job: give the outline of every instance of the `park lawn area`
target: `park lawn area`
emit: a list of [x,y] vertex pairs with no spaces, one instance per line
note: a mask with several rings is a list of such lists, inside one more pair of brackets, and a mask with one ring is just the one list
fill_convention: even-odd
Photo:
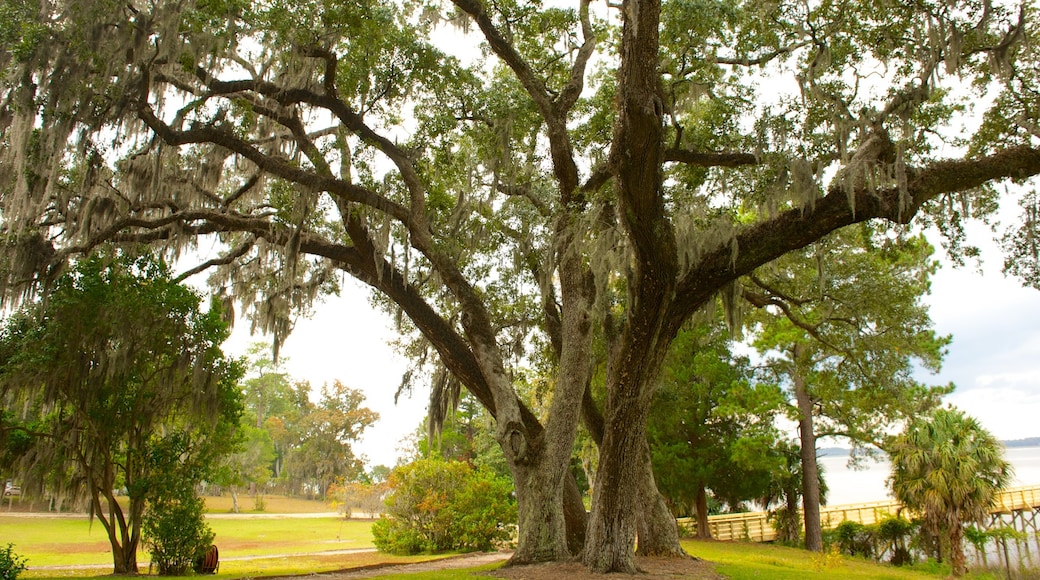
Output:
[[[271,494],[263,496],[264,508],[263,513],[277,514],[290,513],[324,513],[337,511],[331,505],[319,500],[310,500],[302,498]],[[232,512],[233,501],[230,495],[208,496],[203,497],[206,513],[228,513]],[[246,494],[240,494],[238,498],[238,505],[242,513],[260,513],[255,511],[256,502],[253,496]]]
[[[336,518],[265,518],[208,518],[208,523],[216,534],[215,543],[220,550],[221,565],[235,557],[309,553],[337,550],[348,550],[372,547],[371,521]],[[101,525],[84,517],[7,517],[0,515],[0,535],[5,541],[14,543],[16,553],[27,558],[29,566],[59,566],[111,564],[110,544]],[[149,560],[147,553],[142,549],[138,560],[146,567]]]
[[[713,563],[717,572],[733,580],[755,579],[760,580],[794,580],[806,578],[830,579],[835,578],[856,578],[886,580],[902,580],[943,578],[949,575],[949,569],[915,569],[911,567],[898,567],[875,563],[865,559],[848,557],[836,554],[812,554],[800,549],[778,545],[743,542],[726,542],[691,540],[684,540],[682,544],[689,554]],[[988,574],[969,574],[963,578],[982,580],[993,577]]]

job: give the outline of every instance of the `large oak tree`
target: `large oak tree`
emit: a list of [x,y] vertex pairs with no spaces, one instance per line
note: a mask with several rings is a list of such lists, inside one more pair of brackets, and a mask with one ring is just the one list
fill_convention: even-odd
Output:
[[[445,368],[489,410],[517,487],[521,529],[514,562],[560,559],[583,549],[585,563],[596,570],[630,570],[637,527],[641,552],[680,553],[674,526],[654,485],[644,430],[655,379],[672,337],[689,317],[754,269],[846,225],[871,219],[904,224],[923,214],[955,234],[960,219],[992,208],[999,180],[1028,178],[1040,172],[1037,124],[1037,60],[1032,10],[983,1],[763,2],[625,0],[621,3],[439,2],[180,0],[3,0],[0,146],[6,294],[44,280],[64,259],[104,242],[151,242],[176,251],[221,247],[198,266],[253,313],[259,328],[284,339],[291,315],[347,274],[369,285],[420,334]],[[533,344],[545,345],[553,362],[552,396],[547,412],[538,418],[523,405],[511,381],[514,365]],[[589,522],[567,469],[578,421],[584,419],[601,448]],[[598,344],[608,352],[605,400],[586,396]],[[977,100],[982,124],[965,125],[965,106]]]

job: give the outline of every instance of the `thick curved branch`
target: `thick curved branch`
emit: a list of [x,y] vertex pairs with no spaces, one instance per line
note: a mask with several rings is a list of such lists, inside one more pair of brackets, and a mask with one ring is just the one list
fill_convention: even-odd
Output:
[[764,65],[781,56],[789,54],[800,48],[810,45],[812,42],[807,40],[782,47],[776,49],[772,51],[753,58],[744,57],[740,58],[716,57],[710,58],[711,62],[724,65],[741,66],[748,67]]
[[567,205],[576,200],[579,182],[578,171],[571,148],[570,138],[566,124],[567,113],[580,94],[583,81],[575,80],[579,75],[583,80],[585,67],[594,47],[594,38],[587,36],[576,60],[571,79],[558,102],[553,101],[545,84],[493,23],[481,0],[453,0],[454,4],[469,15],[478,25],[495,54],[508,65],[536,105],[546,124],[554,173],[560,188],[562,202]]
[[483,4],[480,0],[453,0],[453,3],[471,17],[479,27],[494,53],[505,62],[508,67],[512,70],[544,116],[549,116],[554,114],[553,102],[545,85],[537,76],[528,64],[492,21]]
[[679,284],[676,301],[670,316],[670,324],[676,327],[714,294],[714,290],[789,252],[807,246],[831,232],[848,225],[878,218],[901,224],[908,224],[924,204],[942,194],[972,189],[998,179],[1023,179],[1040,174],[1040,150],[1023,146],[1000,151],[985,157],[974,159],[938,161],[923,169],[908,170],[906,190],[894,187],[872,191],[865,187],[860,187],[850,194],[841,183],[833,185],[825,196],[809,206],[791,209],[771,219],[743,229],[735,237],[717,243],[715,248],[704,253],[702,259],[685,274]]
[[590,0],[581,0],[579,11],[584,42],[579,50],[572,68],[570,78],[558,97],[555,104],[558,111],[563,115],[570,111],[579,98],[584,86],[584,81],[587,64],[595,50],[596,42],[590,19],[589,10]]
[[752,165],[757,165],[760,161],[755,155],[747,153],[723,152],[705,152],[688,150],[677,148],[669,148],[664,153],[664,162],[675,162],[704,167],[738,167]]
[[387,156],[394,164],[410,193],[412,220],[407,222],[414,233],[422,232],[425,222],[425,187],[414,166],[410,154],[391,140],[375,131],[365,123],[360,115],[336,96],[335,92],[322,95],[303,88],[286,88],[271,82],[252,79],[225,81],[213,78],[206,70],[198,69],[195,74],[213,95],[227,95],[245,92],[255,92],[272,99],[284,106],[288,106],[303,103],[325,109],[335,116],[345,127]]
[[377,209],[406,224],[412,224],[413,218],[408,209],[366,189],[338,179],[320,176],[313,172],[293,165],[287,160],[266,154],[236,136],[230,131],[215,127],[197,127],[182,131],[175,130],[156,117],[148,107],[143,107],[138,110],[138,117],[165,142],[170,145],[177,145],[210,143],[221,146],[250,160],[262,170],[280,178],[321,191],[325,191],[351,201]]
[[251,235],[246,241],[219,258],[211,259],[188,270],[173,279],[173,283],[179,283],[188,278],[196,274],[203,272],[211,267],[230,264],[243,256],[253,248],[255,244],[255,239]]

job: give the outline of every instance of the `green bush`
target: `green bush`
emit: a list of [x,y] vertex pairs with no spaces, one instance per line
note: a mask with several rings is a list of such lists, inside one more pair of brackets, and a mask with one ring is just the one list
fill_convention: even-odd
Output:
[[881,520],[877,525],[877,535],[880,540],[888,544],[888,550],[891,554],[889,562],[898,566],[914,563],[914,557],[909,548],[909,542],[916,530],[916,524],[900,516],[890,516]]
[[204,501],[189,491],[174,497],[161,497],[150,501],[142,522],[142,529],[147,547],[151,555],[152,563],[157,567],[159,575],[184,575],[191,571],[194,562],[205,555],[206,551],[212,543],[214,534],[203,518]]
[[465,463],[453,461],[420,460],[393,470],[388,481],[391,492],[386,501],[386,515],[374,523],[372,530],[375,544],[380,551],[398,554],[411,554],[426,552],[489,550],[510,538],[517,516],[511,482],[487,469],[474,469]]
[[875,537],[872,529],[858,522],[849,520],[845,520],[836,527],[836,534],[839,547],[843,553],[854,556],[861,556],[870,558],[874,556],[875,548],[874,550]]
[[8,544],[5,549],[0,550],[0,580],[16,580],[19,575],[26,567],[26,559],[14,553],[12,544]]

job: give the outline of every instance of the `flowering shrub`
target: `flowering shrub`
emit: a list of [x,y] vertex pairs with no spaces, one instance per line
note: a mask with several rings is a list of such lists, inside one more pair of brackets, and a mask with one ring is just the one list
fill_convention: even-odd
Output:
[[517,519],[516,503],[512,496],[512,482],[485,469],[475,470],[466,463],[436,460],[420,460],[393,470],[389,478],[390,494],[386,500],[386,514],[373,524],[374,543],[380,551],[399,554],[426,552],[489,550],[510,539]]

